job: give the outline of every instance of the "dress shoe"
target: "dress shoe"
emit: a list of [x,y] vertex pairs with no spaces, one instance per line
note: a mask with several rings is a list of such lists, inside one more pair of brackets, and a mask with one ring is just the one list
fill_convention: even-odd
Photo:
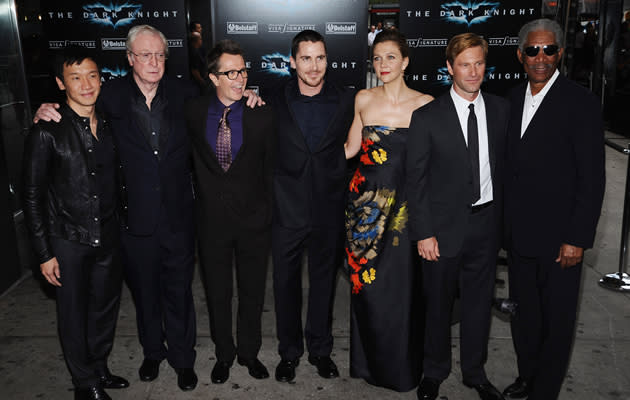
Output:
[[231,364],[227,362],[221,361],[217,361],[214,366],[211,373],[211,382],[217,384],[221,384],[227,381],[229,377]]
[[442,383],[438,380],[426,377],[422,379],[422,380],[417,390],[417,398],[420,400],[435,400],[439,393],[439,388]]
[[101,387],[107,389],[120,389],[129,387],[129,382],[125,379],[119,376],[113,375],[107,369],[99,378]]
[[144,359],[144,360],[139,370],[139,377],[141,381],[152,381],[157,378],[159,373],[159,369],[161,361],[157,360],[148,359]]
[[275,375],[276,380],[280,382],[289,382],[295,379],[295,369],[299,363],[299,359],[291,360],[286,359],[282,359],[276,368]]
[[177,368],[176,372],[178,376],[177,381],[178,387],[183,391],[188,391],[192,390],[196,387],[198,380],[197,376],[193,368]]
[[320,376],[327,379],[338,377],[339,373],[337,367],[333,361],[329,356],[308,356],[308,362],[317,367],[317,371]]
[[250,375],[251,376],[256,379],[265,379],[269,377],[269,374],[267,369],[258,358],[249,359],[245,359],[238,357],[237,361],[239,365],[246,366]]
[[464,381],[464,385],[477,391],[481,400],[505,400],[504,396],[490,383],[488,382],[480,384],[471,384]]
[[76,400],[112,400],[110,396],[99,386],[95,386],[88,388],[79,388],[75,389],[75,393],[74,398]]
[[528,397],[530,390],[530,385],[522,378],[518,377],[515,382],[508,386],[502,393],[507,397],[513,399],[520,399]]

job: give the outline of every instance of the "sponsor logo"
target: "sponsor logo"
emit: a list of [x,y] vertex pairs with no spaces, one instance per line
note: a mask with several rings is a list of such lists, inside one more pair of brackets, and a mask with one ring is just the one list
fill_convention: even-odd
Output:
[[268,32],[273,33],[298,33],[304,30],[315,30],[316,26],[315,24],[293,24],[286,23],[282,24],[268,24]]
[[505,37],[491,38],[487,38],[488,44],[491,46],[517,46],[518,44],[518,37],[511,37],[507,36]]
[[326,29],[325,34],[345,34],[356,35],[357,29],[356,22],[326,22]]
[[101,38],[101,46],[102,50],[126,50],[126,39],[124,38]]
[[182,39],[167,39],[167,43],[169,48],[182,48],[184,45],[184,40]]
[[49,49],[62,49],[70,45],[84,47],[90,49],[96,49],[96,40],[49,40]]
[[258,34],[258,22],[227,22],[227,34]]
[[416,39],[407,39],[407,43],[410,48],[434,47],[446,47],[448,43],[448,38],[436,38],[432,39],[426,38],[418,38]]
[[116,67],[103,67],[101,70],[101,81],[105,82],[106,81],[118,78],[119,77],[123,77],[127,75],[128,71],[126,68],[122,68],[118,66],[114,66]]
[[260,71],[269,74],[281,77],[290,75],[290,59],[289,55],[285,55],[278,52],[273,53],[261,56],[260,67]]

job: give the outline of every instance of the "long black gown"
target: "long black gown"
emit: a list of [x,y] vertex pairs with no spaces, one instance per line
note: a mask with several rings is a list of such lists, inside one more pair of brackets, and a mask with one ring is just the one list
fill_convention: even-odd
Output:
[[351,353],[350,370],[351,376],[365,379],[368,383],[400,391],[408,391],[417,386],[421,375],[422,345],[424,318],[420,300],[421,286],[417,280],[421,274],[419,261],[408,237],[408,209],[404,192],[405,178],[404,174],[407,134],[407,128],[392,128],[380,126],[365,126],[363,130],[359,165],[350,183],[346,219],[348,269],[352,286],[351,303]]

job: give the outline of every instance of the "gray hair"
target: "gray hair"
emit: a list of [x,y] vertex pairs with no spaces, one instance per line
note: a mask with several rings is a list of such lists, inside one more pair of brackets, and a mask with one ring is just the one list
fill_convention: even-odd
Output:
[[144,24],[146,25],[137,25],[131,28],[128,33],[126,41],[126,48],[128,53],[132,52],[131,48],[133,43],[138,35],[144,33],[158,35],[162,41],[164,45],[164,51],[167,57],[169,55],[169,51],[167,39],[162,32],[152,26]]
[[523,52],[525,43],[527,40],[529,33],[539,31],[548,31],[554,34],[556,44],[560,47],[564,47],[564,36],[563,31],[561,27],[558,22],[548,19],[538,19],[529,22],[524,25],[520,30],[518,35],[519,41],[519,49]]

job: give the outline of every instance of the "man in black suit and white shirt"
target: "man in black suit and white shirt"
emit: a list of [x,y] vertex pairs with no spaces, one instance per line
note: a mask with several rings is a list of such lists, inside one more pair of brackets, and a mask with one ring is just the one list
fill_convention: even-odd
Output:
[[410,237],[417,242],[418,252],[425,261],[422,268],[427,321],[425,335],[423,371],[424,377],[418,389],[418,399],[437,399],[440,383],[447,378],[451,369],[451,354],[450,327],[452,306],[458,287],[461,301],[461,366],[464,384],[477,390],[481,399],[502,399],[502,396],[488,380],[484,368],[487,356],[487,347],[496,269],[496,257],[499,246],[503,152],[507,125],[508,105],[503,99],[479,91],[484,78],[488,44],[484,39],[474,33],[464,33],[451,38],[446,50],[447,66],[453,82],[450,92],[414,112],[410,125],[407,159],[407,184],[409,209]]
[[568,366],[575,328],[583,251],[592,246],[602,203],[605,183],[603,134],[600,104],[596,96],[560,75],[557,68],[563,53],[563,33],[558,23],[541,18],[524,25],[519,34],[518,56],[528,76],[528,82],[516,87],[510,95],[511,112],[507,139],[505,199],[506,246],[509,250],[509,275],[510,297],[520,304],[518,312],[512,320],[512,335],[517,356],[519,377],[503,392],[507,397],[534,400],[551,400],[557,398]]

